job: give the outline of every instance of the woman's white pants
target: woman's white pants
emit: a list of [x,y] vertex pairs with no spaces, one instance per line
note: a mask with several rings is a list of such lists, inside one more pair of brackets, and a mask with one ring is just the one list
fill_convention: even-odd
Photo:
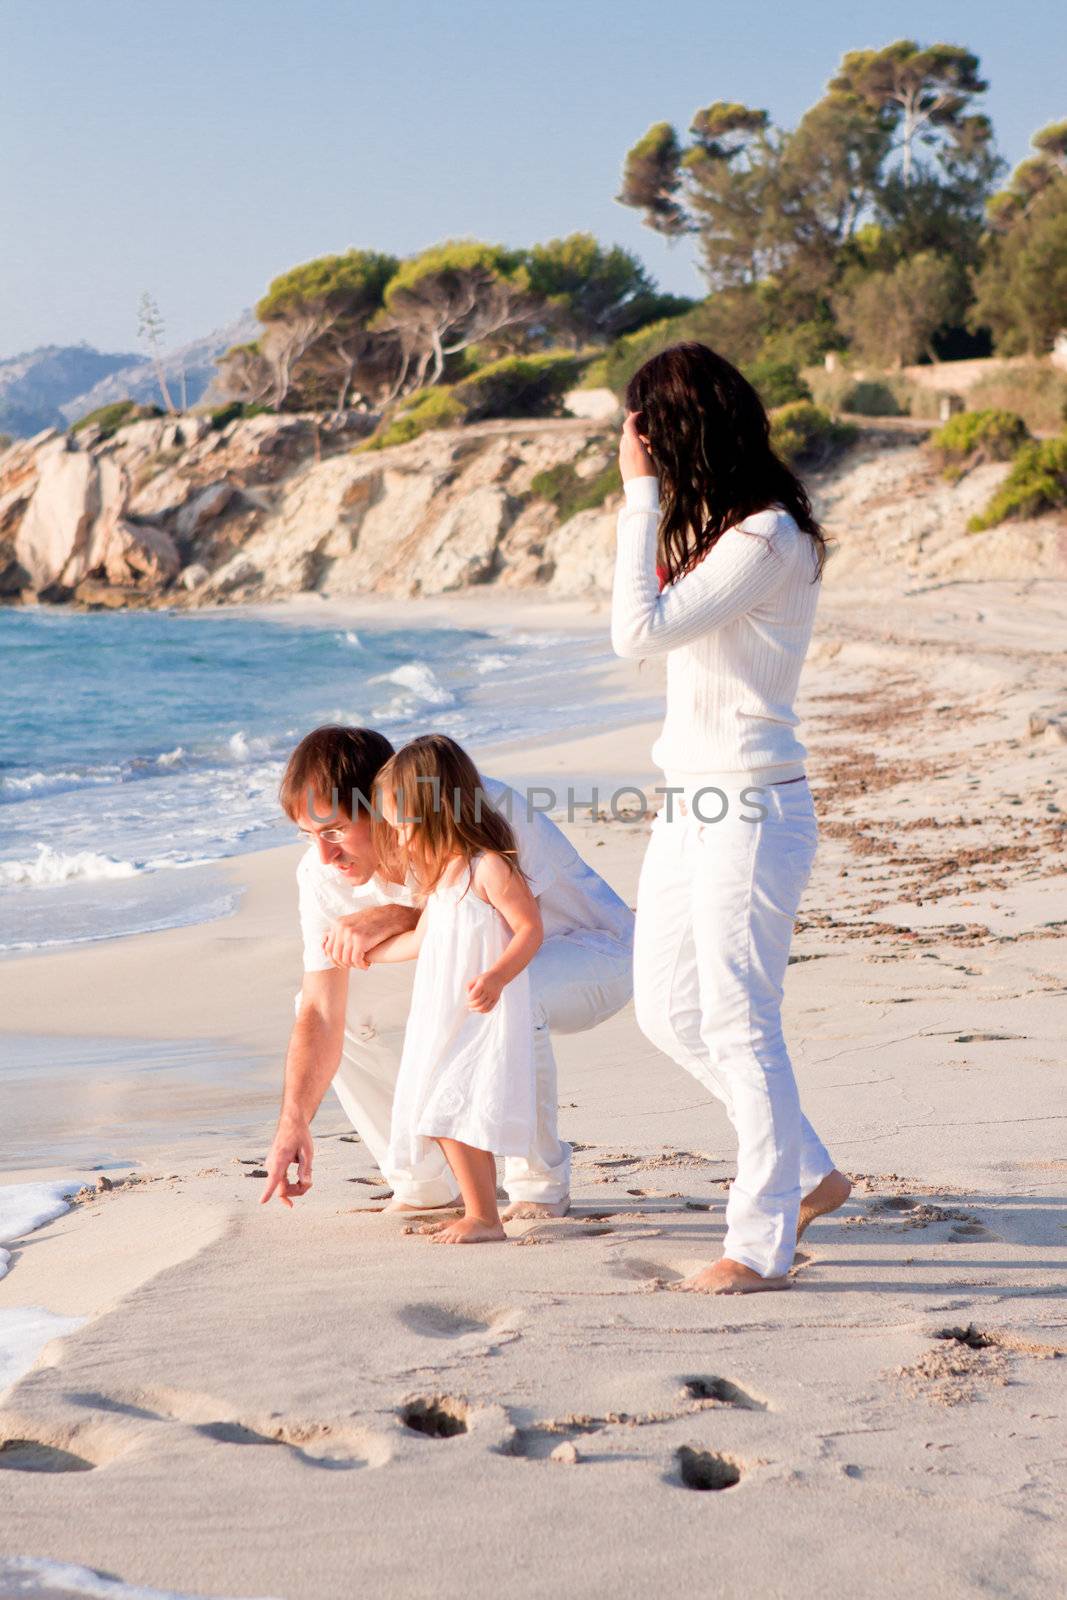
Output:
[[765,1276],[785,1275],[793,1261],[800,1199],[833,1169],[833,1161],[800,1109],[797,1086],[783,1035],[780,1011],[795,914],[809,877],[819,838],[810,785],[804,781],[753,789],[689,787],[683,800],[669,794],[653,823],[639,881],[634,958],[636,1018],[645,1036],[722,1100],[738,1139],[737,1174],[728,1193],[724,1255]]
[[[509,1199],[554,1203],[568,1197],[570,1184],[570,1145],[559,1140],[557,1128],[557,1070],[550,1032],[582,1032],[609,1018],[630,1000],[632,989],[632,949],[629,941],[591,930],[577,930],[547,938],[529,966],[534,1006],[534,1058],[536,1078],[537,1123],[534,1144],[526,1157],[505,1157],[503,1180]],[[457,1183],[438,1147],[413,1166],[399,1171],[387,1165],[394,1089],[399,1068],[403,1018],[384,1006],[366,1007],[373,974],[353,973],[341,1060],[332,1084],[342,1107],[401,1202],[422,1206],[444,1205],[457,1197]]]

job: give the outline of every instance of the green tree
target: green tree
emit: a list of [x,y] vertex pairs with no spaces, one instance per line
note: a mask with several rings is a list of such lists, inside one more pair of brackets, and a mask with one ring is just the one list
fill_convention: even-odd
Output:
[[576,348],[631,332],[655,319],[689,310],[693,301],[660,294],[649,274],[634,254],[618,246],[604,248],[590,233],[576,233],[532,247],[527,262],[531,292],[545,302],[546,321],[555,333],[572,341]]
[[384,291],[384,308],[375,321],[375,329],[395,334],[402,355],[397,390],[439,381],[448,356],[532,322],[541,304],[531,290],[524,252],[473,240],[453,240],[437,245],[402,263]]
[[958,292],[956,264],[928,252],[898,262],[892,270],[858,275],[846,279],[833,300],[838,320],[859,360],[878,367],[900,367],[932,353],[932,337],[945,320]]
[[985,242],[982,263],[974,278],[975,302],[971,312],[972,326],[990,328],[998,352],[1005,355],[1028,353],[1040,356],[1051,348],[1057,334],[1067,326],[1067,176],[1056,176],[1024,207],[1008,230],[991,233]]
[[301,367],[307,377],[334,385],[336,409],[342,410],[376,342],[369,323],[381,311],[385,290],[399,268],[396,258],[376,252],[351,249],[344,253],[321,257],[298,266],[274,279],[255,311],[264,328],[258,350],[272,372],[271,403],[279,409],[298,384]]
[[900,151],[903,182],[910,185],[919,165],[918,148],[941,152],[968,147],[977,136],[988,137],[988,124],[981,130],[973,126],[969,110],[976,96],[983,94],[989,85],[979,76],[979,59],[962,47],[941,43],[922,48],[914,40],[899,40],[880,49],[867,49],[846,53],[830,86],[830,92],[852,96],[875,111],[892,135],[894,147]]

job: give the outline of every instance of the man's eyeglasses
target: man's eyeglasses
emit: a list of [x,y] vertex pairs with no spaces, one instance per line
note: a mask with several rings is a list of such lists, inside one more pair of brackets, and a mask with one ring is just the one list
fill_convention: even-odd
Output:
[[297,831],[300,838],[306,841],[313,842],[320,839],[330,844],[344,844],[348,828],[344,826],[338,826],[314,832],[300,828]]

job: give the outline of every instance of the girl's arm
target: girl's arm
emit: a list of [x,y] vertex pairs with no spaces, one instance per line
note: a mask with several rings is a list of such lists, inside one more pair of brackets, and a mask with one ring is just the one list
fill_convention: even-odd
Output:
[[468,985],[468,1004],[473,1011],[489,1011],[495,1006],[504,986],[524,970],[543,941],[543,925],[539,906],[525,878],[501,855],[490,852],[482,856],[475,871],[472,892],[476,892],[499,912],[512,931],[512,937],[499,959]]
[[425,931],[425,907],[414,928],[397,934],[380,942],[366,952],[366,961],[370,964],[389,962],[398,962],[413,959],[419,954]]

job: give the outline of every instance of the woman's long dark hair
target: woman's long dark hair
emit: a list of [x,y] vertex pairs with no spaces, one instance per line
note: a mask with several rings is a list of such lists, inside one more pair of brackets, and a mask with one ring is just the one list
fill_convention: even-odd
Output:
[[814,580],[821,576],[827,545],[801,481],[771,448],[769,419],[757,392],[734,366],[701,342],[684,342],[670,347],[645,362],[630,380],[626,392],[626,410],[639,413],[638,432],[648,438],[648,448],[660,479],[662,506],[660,530],[668,584],[688,572],[704,558],[726,530],[756,512],[778,504],[790,513],[799,528],[812,536],[818,556]]

